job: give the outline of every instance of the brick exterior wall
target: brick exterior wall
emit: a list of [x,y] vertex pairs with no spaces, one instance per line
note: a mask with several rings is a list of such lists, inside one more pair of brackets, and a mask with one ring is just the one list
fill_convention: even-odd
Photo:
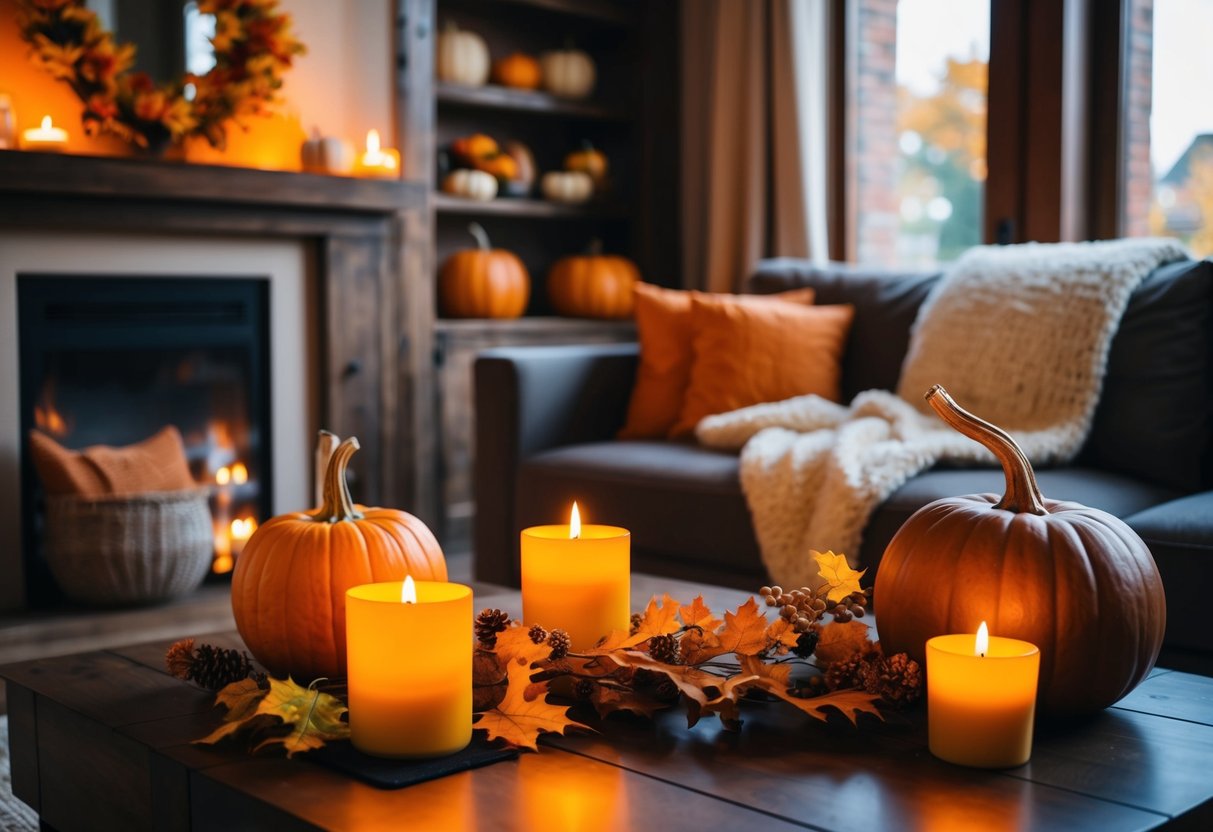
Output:
[[856,257],[858,262],[877,265],[895,265],[899,219],[898,184],[898,160],[896,62],[897,0],[858,0],[856,44],[858,49],[853,106],[856,129],[854,153],[855,225]]
[[1122,137],[1123,147],[1122,233],[1126,236],[1146,236],[1151,233],[1149,217],[1154,187],[1154,176],[1150,156],[1151,143],[1150,120],[1152,104],[1153,34],[1153,16],[1154,0],[1129,0],[1126,53],[1127,66],[1125,98],[1123,105]]

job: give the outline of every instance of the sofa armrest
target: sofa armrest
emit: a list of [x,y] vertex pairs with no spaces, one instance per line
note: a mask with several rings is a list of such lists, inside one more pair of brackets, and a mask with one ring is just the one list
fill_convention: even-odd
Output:
[[611,439],[623,423],[633,383],[639,352],[638,344],[591,345],[496,348],[479,354],[474,366],[475,414],[475,463],[474,575],[479,580],[514,586],[519,584],[517,549],[519,531],[514,520],[517,472],[520,461],[539,451],[558,446]]

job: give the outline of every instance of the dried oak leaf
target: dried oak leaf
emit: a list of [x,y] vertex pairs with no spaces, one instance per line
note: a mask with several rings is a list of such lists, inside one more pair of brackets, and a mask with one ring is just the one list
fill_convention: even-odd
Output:
[[825,625],[821,628],[815,654],[819,664],[824,668],[835,662],[848,658],[857,652],[867,653],[874,648],[868,637],[869,632],[867,625],[863,621],[853,620],[845,623],[836,622]]
[[[229,708],[223,724],[208,736],[195,742],[199,744],[212,744],[247,729],[254,740],[260,739],[253,752],[281,742],[289,757],[299,752],[321,747],[328,741],[346,738],[349,734],[349,725],[340,719],[347,709],[342,702],[331,695],[300,686],[288,677],[286,681],[270,678],[268,691],[253,691],[248,685],[257,686],[252,680],[243,680],[221,689],[215,701]],[[278,722],[269,723],[261,717],[274,717]],[[292,727],[290,731],[275,730],[284,726]]]
[[717,694],[709,695],[709,690],[716,692],[723,681],[719,677],[686,665],[670,665],[654,660],[647,654],[636,651],[621,651],[608,654],[608,658],[621,667],[650,670],[663,675],[670,679],[681,693],[685,695],[688,705],[688,727],[693,726],[698,720],[704,705]]
[[862,571],[856,571],[850,567],[844,555],[829,551],[822,553],[815,550],[810,550],[810,554],[817,562],[819,566],[819,574],[829,587],[827,598],[831,601],[837,601],[853,593],[861,590],[859,579],[866,573],[866,569]]
[[595,656],[604,656],[615,650],[622,649],[632,638],[627,631],[614,630],[604,637],[591,649],[583,651],[584,655]]
[[651,598],[636,632],[624,642],[623,647],[630,647],[638,645],[655,636],[674,633],[681,629],[677,616],[680,608],[680,603],[666,593],[660,604],[655,596]]
[[497,641],[494,651],[502,663],[508,665],[516,661],[522,661],[528,667],[537,662],[550,658],[552,647],[545,642],[537,644],[530,639],[528,627],[520,624],[516,624],[497,634]]
[[684,605],[679,608],[679,615],[683,624],[689,628],[697,627],[707,633],[713,633],[723,622],[713,616],[712,611],[704,604],[702,595],[695,598],[690,605]]
[[605,718],[610,714],[621,711],[628,711],[650,719],[659,711],[669,707],[669,703],[654,699],[634,691],[596,685],[590,696],[590,700],[601,718]]
[[696,665],[709,660],[726,652],[720,648],[720,639],[715,633],[706,631],[689,630],[680,638],[680,646],[683,663],[689,665]]
[[[726,679],[720,686],[720,695],[714,699],[710,700],[702,706],[700,716],[716,713],[726,729],[733,731],[740,730],[741,723],[738,700],[753,682],[757,681],[759,677],[752,674],[740,673]],[[744,657],[756,661],[755,657]]]
[[486,731],[489,740],[501,739],[509,745],[537,751],[537,740],[540,733],[547,732],[563,734],[567,728],[593,729],[567,718],[567,708],[548,704],[544,695],[538,695],[528,701],[525,693],[532,687],[530,679],[532,672],[526,662],[512,661],[508,667],[506,692],[500,703],[493,709],[482,714],[473,728]]
[[828,714],[825,709],[834,708],[856,725],[859,713],[870,713],[883,721],[884,715],[875,705],[881,698],[877,695],[869,694],[861,690],[842,690],[807,699],[795,697],[788,693],[791,667],[785,664],[768,664],[753,656],[743,656],[739,658],[742,675],[754,677],[743,687],[760,689],[787,702],[813,718],[823,722],[827,721]]
[[739,655],[756,655],[766,649],[766,639],[767,621],[754,598],[750,597],[747,602],[739,607],[736,612],[725,611],[725,625],[719,634],[720,653],[735,653]]
[[774,647],[781,654],[785,653],[790,649],[796,647],[800,636],[795,630],[794,625],[786,619],[780,618],[770,624],[765,633],[765,641],[767,649]]

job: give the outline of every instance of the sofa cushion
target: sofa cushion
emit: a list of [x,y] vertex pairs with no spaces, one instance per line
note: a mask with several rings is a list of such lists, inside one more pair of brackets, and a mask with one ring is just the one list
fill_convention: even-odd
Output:
[[1185,261],[1158,268],[1134,291],[1111,347],[1103,390],[1082,460],[1086,464],[1127,474],[1187,492],[1213,486],[1210,431],[1213,427],[1213,262]]
[[[941,498],[982,493],[1005,493],[1005,479],[1001,469],[961,469],[937,468],[925,472],[911,479],[879,506],[865,529],[860,555],[862,564],[870,566],[878,564],[890,540],[914,512],[928,503]],[[1121,518],[1125,518],[1178,496],[1174,490],[1114,473],[1088,468],[1039,469],[1036,473],[1040,489],[1047,499],[1072,501],[1099,509]]]
[[765,293],[802,286],[814,288],[817,294],[816,303],[820,305],[849,304],[855,306],[855,315],[848,339],[843,361],[842,402],[849,402],[860,392],[870,389],[896,390],[903,359],[907,351],[911,328],[920,306],[940,276],[940,272],[901,272],[870,270],[838,264],[815,268],[803,260],[774,259],[761,262],[747,285],[751,291]]
[[1167,607],[1166,645],[1213,652],[1213,627],[1209,627],[1206,606],[1209,602],[1208,591],[1213,584],[1213,490],[1170,501],[1129,516],[1126,521],[1145,541],[1153,554],[1163,580]]
[[762,580],[763,569],[745,500],[740,488],[738,456],[681,442],[659,441],[613,441],[561,447],[531,456],[520,464],[516,494],[516,522],[520,527],[565,521],[572,500],[577,499],[585,522],[621,525],[632,531],[634,568],[739,585]]

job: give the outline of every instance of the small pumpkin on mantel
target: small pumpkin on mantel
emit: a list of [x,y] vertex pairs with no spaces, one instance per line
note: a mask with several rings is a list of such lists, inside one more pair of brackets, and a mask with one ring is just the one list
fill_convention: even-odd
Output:
[[263,523],[250,538],[236,564],[232,584],[232,608],[239,633],[256,659],[276,676],[291,676],[298,681],[346,675],[345,594],[349,588],[367,583],[403,580],[409,574],[416,580],[447,581],[447,569],[442,549],[428,527],[416,517],[398,509],[366,507],[353,503],[345,478],[350,458],[360,445],[352,436],[339,444],[324,473],[324,501],[317,510],[280,515]]
[[1161,648],[1166,616],[1164,588],[1149,548],[1125,523],[1110,514],[1071,502],[1049,500],[1042,497],[1031,465],[1009,433],[964,411],[938,384],[925,394],[929,404],[947,424],[990,449],[1003,466],[1007,493],[973,495],[938,500],[920,509],[902,526],[888,546],[878,569],[874,597],[881,643],[886,654],[905,652],[922,662],[927,639],[942,634],[976,632],[981,621],[986,621],[991,634],[1030,641],[1041,650],[1038,704],[1044,715],[1091,714],[1119,700],[1150,674]]

